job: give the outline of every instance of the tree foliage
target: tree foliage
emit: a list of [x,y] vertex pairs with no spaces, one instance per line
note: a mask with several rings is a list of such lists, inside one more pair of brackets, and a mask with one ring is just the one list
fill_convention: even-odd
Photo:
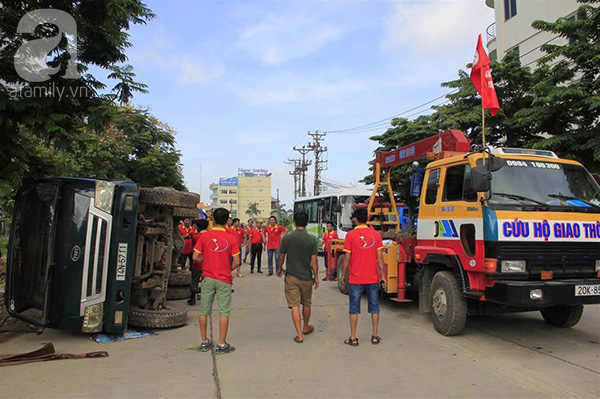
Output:
[[[131,46],[128,31],[133,24],[144,24],[155,16],[141,0],[99,0],[95,1],[51,0],[18,0],[3,3],[0,15],[0,115],[0,202],[6,210],[10,206],[9,199],[24,177],[76,176],[129,179],[147,185],[173,186],[178,189],[184,189],[179,153],[175,147],[175,131],[143,109],[138,109],[129,105],[135,92],[146,93],[147,85],[136,82],[132,67],[127,64],[126,49]],[[77,69],[80,74],[80,79],[67,79],[63,77],[71,56],[68,52],[68,38],[59,32],[57,26],[50,24],[39,25],[33,34],[17,33],[17,24],[27,12],[46,8],[60,9],[72,15],[77,25]],[[34,39],[51,38],[61,34],[58,46],[47,55],[47,66],[60,69],[45,82],[30,82],[18,75],[14,63],[15,54],[22,44]],[[104,93],[108,83],[97,80],[89,71],[92,65],[109,71],[108,80],[118,81],[113,88]]]
[[[546,55],[539,60],[539,65],[533,72],[530,67],[522,65],[517,52],[510,52],[499,62],[492,62],[493,75],[501,111],[494,116],[486,115],[486,142],[492,145],[501,145],[509,147],[541,148],[556,151],[561,157],[578,160],[594,173],[600,171],[600,136],[597,128],[600,118],[600,27],[600,8],[596,6],[600,0],[579,0],[582,4],[578,11],[576,20],[562,18],[555,22],[534,21],[533,26],[537,29],[567,38],[570,44],[560,45],[547,43],[540,48]],[[400,147],[449,129],[461,130],[476,144],[482,143],[481,100],[471,82],[467,71],[461,69],[456,80],[442,83],[442,87],[452,89],[445,102],[432,108],[432,114],[418,116],[413,120],[398,118],[392,120],[390,128],[382,134],[370,138],[380,144],[376,151],[389,150]],[[407,200],[409,177],[409,165],[392,169],[393,186],[403,188],[397,192],[403,200]],[[373,183],[373,176],[367,176],[363,181]]]

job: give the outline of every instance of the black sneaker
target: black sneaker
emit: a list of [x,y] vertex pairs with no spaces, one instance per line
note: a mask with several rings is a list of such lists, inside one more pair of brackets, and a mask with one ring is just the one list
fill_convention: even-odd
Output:
[[262,274],[264,273],[260,270],[258,270],[257,273]]
[[228,343],[222,344],[224,345],[218,344],[216,345],[215,354],[219,355],[224,354],[225,354],[236,351],[235,350],[235,348]]
[[270,273],[267,274],[267,276],[271,276],[274,274],[270,272]]
[[200,351],[202,352],[206,352],[213,348],[214,344],[213,343],[210,339],[207,339],[207,341],[202,341],[200,347]]
[[251,269],[250,274],[254,274],[254,271],[252,270]]

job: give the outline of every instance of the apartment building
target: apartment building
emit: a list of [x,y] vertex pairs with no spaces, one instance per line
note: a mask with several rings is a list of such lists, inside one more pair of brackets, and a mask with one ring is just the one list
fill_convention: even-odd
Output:
[[241,219],[247,219],[248,215],[246,212],[252,203],[257,203],[258,218],[266,219],[270,216],[271,210],[271,173],[263,169],[238,169],[238,175],[230,178],[221,178],[218,183],[214,183],[209,186],[211,190],[211,198],[214,207],[224,207],[230,210],[233,218],[237,217]]
[[511,50],[517,50],[521,58],[522,65],[535,68],[537,60],[545,54],[539,48],[546,43],[550,43],[562,45],[568,43],[566,39],[559,37],[552,33],[541,32],[530,26],[534,20],[555,21],[560,17],[574,18],[579,5],[576,0],[485,0],[486,5],[495,10],[495,22],[488,27],[486,32],[488,49],[491,59],[500,60]]

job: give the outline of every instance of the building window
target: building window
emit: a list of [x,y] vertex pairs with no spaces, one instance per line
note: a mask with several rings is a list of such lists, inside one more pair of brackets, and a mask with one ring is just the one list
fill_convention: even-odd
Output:
[[517,15],[517,0],[504,0],[505,20],[507,20]]
[[228,194],[228,190],[220,190],[221,192],[221,194]]
[[237,204],[237,200],[232,200],[234,199],[230,200],[230,203],[233,204]]
[[237,194],[237,190],[229,190],[229,194]]
[[227,200],[221,199],[220,202],[222,204],[226,204],[229,202]]
[[446,171],[444,186],[443,201],[458,201],[462,200],[471,202],[476,201],[477,197],[476,193],[472,190],[471,175],[471,169],[469,165],[465,164],[447,168]]

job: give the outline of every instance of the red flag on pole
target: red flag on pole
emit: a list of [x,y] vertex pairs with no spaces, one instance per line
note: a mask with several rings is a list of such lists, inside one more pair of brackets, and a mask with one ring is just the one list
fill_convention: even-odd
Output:
[[482,44],[482,37],[480,33],[476,50],[470,77],[473,84],[481,96],[482,100],[482,107],[485,109],[489,109],[492,116],[498,113],[499,109],[500,109],[490,69],[490,60]]

